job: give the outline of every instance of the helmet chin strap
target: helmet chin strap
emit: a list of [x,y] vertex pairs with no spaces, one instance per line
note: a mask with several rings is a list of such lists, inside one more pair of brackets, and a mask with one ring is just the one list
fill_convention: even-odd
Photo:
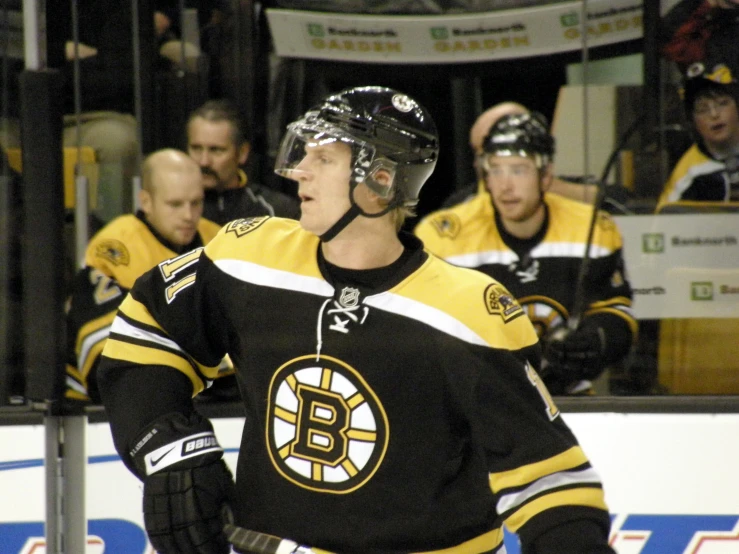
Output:
[[353,195],[350,197],[351,206],[347,212],[323,234],[318,237],[323,242],[327,242],[333,239],[357,217],[360,215],[370,218],[375,218],[383,216],[396,207],[395,203],[391,202],[385,209],[375,214],[369,214],[362,210],[354,200]]
[[324,233],[318,237],[323,242],[327,242],[333,239],[357,217],[362,213],[362,211],[355,202],[352,202],[350,207],[345,214]]

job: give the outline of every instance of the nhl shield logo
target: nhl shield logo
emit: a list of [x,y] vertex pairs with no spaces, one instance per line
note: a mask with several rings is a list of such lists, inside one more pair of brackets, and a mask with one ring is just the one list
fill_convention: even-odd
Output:
[[352,308],[358,305],[360,297],[360,292],[358,289],[351,287],[344,287],[341,292],[339,302],[343,307],[348,308]]

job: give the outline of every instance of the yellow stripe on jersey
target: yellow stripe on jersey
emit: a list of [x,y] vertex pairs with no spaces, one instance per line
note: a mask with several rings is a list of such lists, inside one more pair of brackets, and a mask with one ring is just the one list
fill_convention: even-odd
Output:
[[[270,217],[258,225],[246,226],[246,231],[234,222],[224,227],[216,238],[207,246],[205,251],[208,257],[218,265],[218,260],[237,260],[273,269],[286,271],[298,275],[322,279],[317,260],[317,253],[320,243],[317,236],[302,229],[297,221],[288,219]],[[248,222],[252,220],[239,220]]]
[[607,511],[608,509],[605,503],[603,491],[601,488],[592,487],[584,488],[586,487],[557,491],[538,498],[526,504],[506,519],[506,525],[512,532],[516,532],[527,522],[536,515],[548,509],[563,506],[585,506]]
[[[421,321],[460,339],[473,344],[509,349],[517,349],[534,344],[537,339],[535,332],[526,318],[516,318],[523,313],[510,295],[502,294],[513,303],[508,307],[493,314],[486,306],[486,290],[496,282],[480,273],[458,268],[431,257],[419,273],[399,284],[390,291],[366,298],[367,305]],[[322,278],[316,256],[320,243],[316,236],[302,229],[296,221],[277,218],[270,218],[258,224],[228,225],[206,248],[205,253],[220,270],[237,279],[254,284],[329,297],[334,293],[333,287]]]
[[601,301],[593,302],[590,306],[591,310],[592,309],[602,308],[616,305],[620,305],[631,306],[633,301],[627,297],[622,296],[618,296]]
[[65,397],[69,399],[84,401],[90,401],[90,399],[86,392],[87,388],[85,380],[77,369],[77,368],[69,364],[65,364],[66,374],[66,382]]
[[136,300],[129,294],[128,294],[119,307],[119,311],[123,313],[133,320],[156,328],[161,330],[161,327],[144,305]]
[[573,447],[555,456],[542,461],[526,465],[507,471],[490,474],[489,479],[491,490],[497,494],[506,489],[522,487],[541,478],[554,473],[571,470],[589,462],[580,446]]
[[[151,342],[151,347],[141,347],[148,349],[143,360],[133,358],[129,359],[135,363],[146,364],[167,364],[163,361],[159,362],[153,361],[152,353],[161,352],[163,356],[170,356],[179,361],[172,366],[189,376],[197,392],[202,391],[205,385],[192,366],[196,366],[202,375],[209,379],[214,379],[220,375],[220,364],[215,366],[207,366],[194,359],[184,351],[173,341],[147,331],[118,317],[113,322],[112,331],[121,335],[130,337],[134,339],[147,341]],[[124,314],[133,321],[159,329],[162,329],[144,305],[136,300],[129,294],[124,300],[119,309]],[[117,346],[118,355],[108,355],[108,345],[114,339],[108,339],[104,352],[106,356],[122,359],[127,359],[123,356],[124,348]],[[164,350],[163,347],[182,352],[182,355],[176,355]]]
[[79,328],[77,339],[76,348],[77,354],[82,350],[84,339],[102,328],[110,326],[117,312],[117,308],[99,317],[89,321]]
[[[471,200],[447,209],[430,214],[419,223],[413,232],[422,240],[429,251],[452,263],[466,267],[477,267],[484,264],[507,264],[518,258],[504,243],[494,221],[494,212],[489,194],[484,190]],[[582,257],[593,210],[593,206],[552,193],[548,193],[544,196],[550,212],[550,220],[556,223],[550,224],[545,236],[531,254],[535,257]],[[606,213],[602,212],[598,217],[592,240],[591,257],[598,258],[610,255],[622,246],[622,239],[615,224]],[[448,233],[451,221],[456,232]]]
[[631,313],[627,313],[625,310],[616,308],[604,308],[600,309],[592,309],[585,312],[584,315],[588,316],[599,313],[608,313],[622,318],[628,325],[632,334],[632,342],[636,339],[638,332],[638,323]]
[[84,380],[83,382],[87,388],[87,379],[94,364],[102,352],[103,349],[108,337],[108,332],[105,336],[93,344],[87,351],[87,356],[78,360],[82,362],[80,365],[80,370]]
[[189,378],[193,386],[193,396],[204,390],[205,384],[200,378],[186,359],[179,355],[168,352],[154,346],[143,346],[126,342],[109,337],[102,354],[106,357],[142,365],[166,365],[178,370]]
[[[457,267],[431,256],[418,271],[389,291],[364,299],[367,305],[415,319],[467,342],[496,348],[516,350],[535,344],[538,339],[532,324],[523,314],[523,310],[513,297],[504,288],[491,278],[477,271]],[[497,294],[498,298],[505,297],[505,304],[492,310],[485,295],[492,285],[504,294]]]
[[519,301],[522,305],[525,304],[542,303],[554,307],[558,312],[562,314],[564,318],[569,318],[569,310],[564,306],[560,303],[554,299],[541,295],[530,295],[528,296],[522,296],[518,298]]

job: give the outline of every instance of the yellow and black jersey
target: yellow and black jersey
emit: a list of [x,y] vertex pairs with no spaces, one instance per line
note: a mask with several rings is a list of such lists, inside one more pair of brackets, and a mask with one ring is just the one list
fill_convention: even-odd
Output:
[[[330,272],[320,253],[320,240],[291,220],[265,217],[231,222],[204,250],[163,262],[139,280],[121,306],[104,349],[101,367],[106,382],[124,373],[142,375],[167,365],[188,377],[194,395],[218,375],[217,363],[228,352],[235,365],[246,413],[235,481],[242,503],[235,507],[237,524],[334,552],[381,553],[437,552],[469,554],[503,552],[502,523],[526,539],[559,522],[586,516],[609,526],[601,482],[536,374],[540,355],[536,333],[520,306],[502,285],[482,273],[454,266],[427,254],[412,235],[401,235],[406,249],[397,267],[378,285],[368,286]],[[121,430],[131,419],[124,406],[158,401],[154,391],[149,401],[122,385],[106,402],[119,451],[126,455],[131,446]]]
[[67,319],[67,360],[66,397],[75,400],[89,401],[91,395],[97,400],[97,392],[91,372],[96,364],[118,307],[137,278],[163,260],[174,257],[183,251],[203,246],[215,236],[220,229],[219,225],[202,218],[198,225],[198,232],[192,243],[183,248],[179,248],[169,243],[147,224],[142,213],[120,216],[101,229],[91,240],[86,249],[84,267],[75,276]]
[[683,155],[675,166],[660,196],[656,209],[658,213],[663,205],[667,203],[681,201],[710,201],[714,202],[729,201],[739,201],[739,169],[734,158],[734,168],[729,168],[725,162],[712,158],[697,144],[693,144]]
[[[502,283],[518,300],[542,338],[550,329],[564,324],[570,316],[575,299],[576,287],[593,211],[592,206],[550,193],[545,195],[547,214],[545,225],[537,236],[527,241],[519,241],[507,234],[496,216],[489,194],[485,190],[467,201],[452,208],[432,213],[419,223],[414,231],[429,251],[453,264],[482,271]],[[591,261],[585,283],[585,312],[582,319],[595,318],[606,334],[606,358],[610,361],[621,359],[627,354],[637,333],[637,323],[632,310],[632,290],[625,274],[620,231],[607,213],[601,211],[596,222],[590,254]]]

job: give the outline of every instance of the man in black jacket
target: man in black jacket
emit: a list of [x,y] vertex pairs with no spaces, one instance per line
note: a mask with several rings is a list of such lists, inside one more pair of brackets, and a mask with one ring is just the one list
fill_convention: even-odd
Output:
[[235,219],[267,215],[297,219],[301,213],[297,199],[265,186],[249,181],[242,167],[247,161],[250,149],[238,111],[228,100],[209,100],[190,115],[187,126],[188,153],[201,166],[206,194],[203,216],[222,225]]

